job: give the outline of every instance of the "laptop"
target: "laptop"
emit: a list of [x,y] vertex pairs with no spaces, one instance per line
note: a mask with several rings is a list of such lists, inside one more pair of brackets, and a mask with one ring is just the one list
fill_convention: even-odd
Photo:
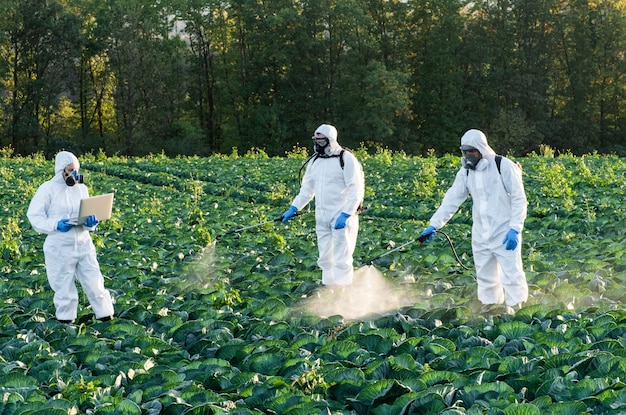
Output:
[[108,193],[100,195],[81,199],[78,217],[71,218],[69,223],[76,225],[83,225],[88,216],[95,215],[98,221],[107,220],[111,217],[114,194],[112,193]]

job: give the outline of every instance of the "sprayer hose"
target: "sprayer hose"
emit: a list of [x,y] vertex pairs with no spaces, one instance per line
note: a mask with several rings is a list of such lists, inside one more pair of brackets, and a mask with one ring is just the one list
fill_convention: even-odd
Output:
[[449,236],[444,232],[440,230],[436,232],[444,235],[448,242],[453,253],[455,258],[461,267],[467,270],[469,270],[469,268],[464,265],[461,261]]

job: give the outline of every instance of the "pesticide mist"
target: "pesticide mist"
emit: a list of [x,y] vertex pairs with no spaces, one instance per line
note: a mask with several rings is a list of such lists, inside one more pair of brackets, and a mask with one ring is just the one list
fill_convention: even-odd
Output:
[[314,293],[305,302],[304,307],[309,313],[322,317],[327,317],[339,314],[347,320],[358,320],[368,315],[375,314],[382,314],[415,304],[416,296],[401,286],[396,286],[389,281],[373,266],[365,266],[355,270],[353,283],[345,287],[324,287]]
[[181,292],[186,292],[202,290],[206,289],[215,285],[216,253],[215,254],[216,245],[216,241],[214,241],[202,249],[185,267],[185,271],[179,275],[179,279],[178,286]]

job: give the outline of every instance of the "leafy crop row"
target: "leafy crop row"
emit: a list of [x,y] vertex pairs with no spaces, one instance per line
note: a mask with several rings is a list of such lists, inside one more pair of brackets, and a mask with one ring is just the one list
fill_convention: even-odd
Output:
[[[106,283],[115,297],[116,319],[105,324],[94,320],[84,297],[76,325],[57,324],[43,264],[42,237],[31,229],[24,214],[37,186],[52,175],[52,163],[38,157],[0,159],[2,251],[0,289],[0,413],[15,414],[270,414],[540,414],[616,414],[626,412],[626,313],[623,308],[626,259],[623,253],[626,161],[617,157],[540,154],[521,159],[529,202],[529,215],[523,235],[524,260],[531,291],[529,303],[515,315],[480,316],[469,247],[471,200],[445,229],[467,270],[457,262],[445,238],[438,238],[426,245],[412,245],[365,266],[366,261],[417,237],[453,179],[459,157],[410,157],[381,150],[373,154],[357,151],[366,173],[366,211],[362,216],[356,258],[358,279],[352,290],[330,292],[320,287],[313,214],[306,212],[286,225],[272,221],[284,211],[298,187],[298,171],[306,155],[295,153],[283,158],[269,158],[261,152],[229,156],[168,158],[160,155],[141,158],[90,156],[80,161],[92,194],[115,191],[114,218],[100,224],[94,236]],[[270,223],[237,232],[228,231],[266,222]]]

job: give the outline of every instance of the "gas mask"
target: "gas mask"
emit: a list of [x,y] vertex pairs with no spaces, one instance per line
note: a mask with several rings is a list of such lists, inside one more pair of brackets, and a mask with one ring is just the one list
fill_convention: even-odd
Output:
[[465,151],[462,160],[463,167],[473,170],[475,169],[477,164],[483,156],[478,151],[474,152],[469,152]]
[[73,170],[66,178],[65,181],[68,187],[69,186],[73,186],[77,183],[84,183],[84,177],[83,175],[79,175],[77,171]]
[[328,147],[329,143],[329,142],[328,138],[324,137],[315,137],[315,136],[311,138],[314,140],[315,145],[314,147],[316,152],[320,155],[326,155],[326,148]]

